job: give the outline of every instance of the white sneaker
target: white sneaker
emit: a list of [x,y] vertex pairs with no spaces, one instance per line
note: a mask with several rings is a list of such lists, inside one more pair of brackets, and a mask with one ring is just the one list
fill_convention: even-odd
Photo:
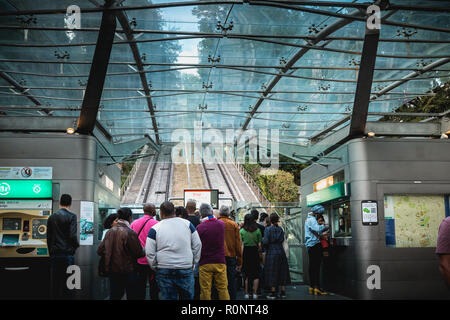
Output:
[[257,300],[258,299],[258,295],[257,294],[253,294],[253,300]]
[[244,297],[244,299],[249,299],[249,294],[245,294]]

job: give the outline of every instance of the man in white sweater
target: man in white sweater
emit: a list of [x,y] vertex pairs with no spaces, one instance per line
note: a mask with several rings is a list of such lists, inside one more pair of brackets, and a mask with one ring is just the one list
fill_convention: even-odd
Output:
[[192,300],[194,295],[194,286],[193,267],[200,259],[202,244],[196,229],[189,220],[181,218],[175,216],[174,206],[171,202],[167,201],[161,204],[160,209],[161,222],[155,225],[150,230],[146,242],[145,250],[147,259],[151,268],[156,271],[156,279],[161,295],[161,300]]

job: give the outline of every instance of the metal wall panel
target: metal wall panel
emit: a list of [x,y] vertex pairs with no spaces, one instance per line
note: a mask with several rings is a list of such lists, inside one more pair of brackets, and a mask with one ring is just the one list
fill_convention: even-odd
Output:
[[[98,158],[99,153],[97,141],[92,136],[78,135],[54,134],[0,134],[0,166],[44,166],[53,168],[53,183],[60,183],[60,195],[66,193],[71,195],[73,202],[70,210],[78,216],[78,233],[79,227],[80,201],[94,201],[94,245],[82,245],[77,251],[75,257],[75,264],[81,267],[81,290],[76,290],[74,296],[80,299],[104,299],[107,293],[105,281],[97,276],[98,257],[96,252],[99,242],[97,225],[104,222],[99,219],[98,209],[100,200],[118,209],[120,202],[118,191],[120,187],[120,169],[114,165],[108,166],[99,163]],[[114,193],[107,189],[101,182],[100,173],[106,174],[114,183]],[[59,198],[53,200],[53,209],[57,211]]]
[[[448,193],[450,189],[450,144],[448,140],[428,139],[381,139],[355,139],[335,150],[343,154],[348,153],[348,163],[341,165],[345,170],[345,182],[351,183],[351,196],[350,200],[352,231],[351,250],[342,250],[338,258],[347,262],[341,261],[335,265],[340,271],[339,275],[345,279],[336,281],[342,285],[336,291],[360,299],[409,299],[450,298],[449,293],[438,270],[438,258],[434,252],[436,248],[386,248],[385,239],[384,208],[384,194],[441,194]],[[312,192],[313,183],[342,169],[333,167],[325,168],[317,165],[313,165],[302,171],[302,193],[305,197]],[[378,226],[362,226],[361,207],[361,200],[376,200],[378,204]],[[371,265],[379,265],[381,272],[381,289],[368,289],[366,282],[369,275],[366,268]],[[310,210],[303,201],[302,205],[304,210],[304,219]],[[343,267],[353,269],[353,274],[342,271]]]

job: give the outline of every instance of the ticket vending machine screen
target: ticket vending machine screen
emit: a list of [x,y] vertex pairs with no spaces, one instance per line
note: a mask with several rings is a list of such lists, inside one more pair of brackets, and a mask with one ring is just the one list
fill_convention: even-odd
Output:
[[2,229],[5,230],[20,230],[22,218],[3,218]]

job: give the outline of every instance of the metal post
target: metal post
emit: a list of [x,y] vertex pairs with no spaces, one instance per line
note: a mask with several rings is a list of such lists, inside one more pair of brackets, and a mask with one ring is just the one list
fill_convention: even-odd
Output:
[[[101,24],[89,76],[77,126],[77,132],[84,134],[88,134],[92,133],[94,129],[98,111],[108,65],[113,42],[116,28],[116,17],[113,11],[104,10],[103,12]],[[105,7],[111,7],[114,1],[106,1]]]
[[356,90],[354,104],[349,131],[349,137],[356,137],[364,135],[366,124],[368,111],[375,64],[379,37],[379,30],[377,29],[372,30],[366,29],[366,32],[364,41]]

